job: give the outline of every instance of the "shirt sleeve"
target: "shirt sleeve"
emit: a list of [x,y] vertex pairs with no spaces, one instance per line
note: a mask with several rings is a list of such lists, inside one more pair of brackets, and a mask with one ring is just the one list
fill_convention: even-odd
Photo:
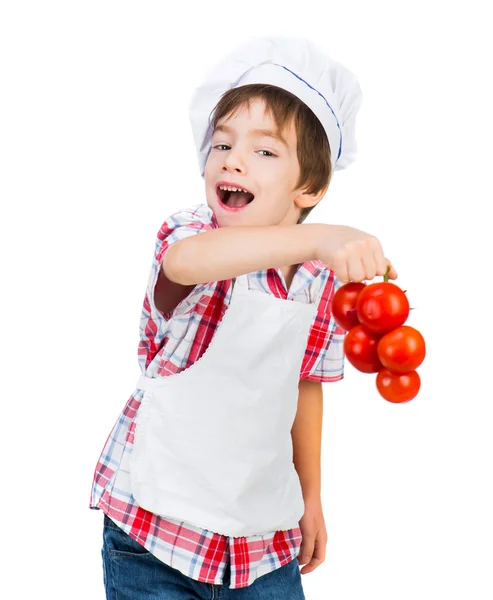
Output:
[[196,285],[186,297],[182,299],[170,313],[163,313],[156,308],[154,301],[154,293],[164,255],[169,248],[179,240],[217,228],[217,222],[212,211],[207,204],[201,204],[180,210],[168,217],[159,229],[155,243],[155,248],[142,309],[139,328],[140,338],[138,350],[139,361],[143,374],[154,359],[162,346],[163,341],[169,332],[169,322],[172,316],[183,311],[195,310],[204,293],[217,286],[218,282],[201,283]]
[[346,331],[336,324],[331,313],[330,308],[333,297],[335,293],[343,284],[335,275],[331,270],[329,274],[321,300],[321,305],[318,317],[323,320],[323,328],[326,332],[315,364],[307,376],[302,378],[309,381],[322,382],[334,382],[344,379],[344,366],[345,362],[344,347],[344,343]]
[[[168,249],[178,241],[217,228],[217,224],[214,220],[212,210],[205,204],[200,204],[189,208],[185,208],[171,215],[161,226],[156,238],[154,255],[146,292],[146,301],[150,314],[154,318],[164,318],[167,322],[174,311],[168,313],[159,312],[154,303],[154,293],[163,259]],[[188,296],[197,294],[197,288],[202,286],[206,288],[215,282],[197,284]],[[174,310],[175,310],[185,302],[185,297]]]

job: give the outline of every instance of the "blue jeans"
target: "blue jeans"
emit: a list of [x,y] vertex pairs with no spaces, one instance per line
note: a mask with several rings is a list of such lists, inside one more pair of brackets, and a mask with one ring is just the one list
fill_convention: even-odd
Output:
[[198,581],[186,576],[179,571],[162,562],[129,536],[104,514],[102,558],[105,590],[107,600],[232,600],[305,600],[298,563],[296,559],[269,573],[261,576],[249,586],[235,589],[229,589],[230,573],[228,564],[222,586]]

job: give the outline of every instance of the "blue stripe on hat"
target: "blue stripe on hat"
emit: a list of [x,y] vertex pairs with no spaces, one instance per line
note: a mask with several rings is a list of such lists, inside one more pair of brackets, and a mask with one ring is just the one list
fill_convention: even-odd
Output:
[[337,161],[341,154],[342,148],[342,134],[338,119],[330,105],[324,96],[317,90],[307,82],[301,77],[286,67],[282,65],[275,63],[271,63],[283,68],[292,74],[321,96],[331,111],[335,118],[340,135],[340,143],[338,155],[335,162]]

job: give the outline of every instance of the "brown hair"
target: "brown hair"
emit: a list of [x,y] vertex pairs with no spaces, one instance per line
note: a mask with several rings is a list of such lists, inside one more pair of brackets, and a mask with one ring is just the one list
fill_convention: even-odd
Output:
[[[329,184],[332,176],[331,154],[328,139],[322,124],[310,108],[293,94],[281,88],[267,84],[250,84],[231,89],[224,93],[215,107],[213,122],[214,130],[220,120],[227,116],[232,116],[242,107],[246,105],[250,108],[252,100],[260,99],[264,101],[268,112],[274,120],[281,136],[290,123],[294,121],[297,138],[297,155],[300,168],[300,175],[294,189],[300,189],[309,194],[316,194]],[[309,207],[302,209],[298,223],[302,223],[314,207]]]

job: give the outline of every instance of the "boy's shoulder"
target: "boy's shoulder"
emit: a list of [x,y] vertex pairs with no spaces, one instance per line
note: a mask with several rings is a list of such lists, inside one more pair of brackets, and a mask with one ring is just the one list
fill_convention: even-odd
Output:
[[211,222],[215,221],[215,215],[211,208],[205,203],[196,203],[198,204],[190,205],[178,209],[168,216],[166,220],[182,220],[186,221],[193,220],[201,220],[205,222]]
[[170,214],[163,222],[158,233],[158,238],[163,239],[174,230],[181,227],[190,227],[194,229],[210,229],[217,228],[218,226],[214,213],[207,204],[201,203],[182,208]]

